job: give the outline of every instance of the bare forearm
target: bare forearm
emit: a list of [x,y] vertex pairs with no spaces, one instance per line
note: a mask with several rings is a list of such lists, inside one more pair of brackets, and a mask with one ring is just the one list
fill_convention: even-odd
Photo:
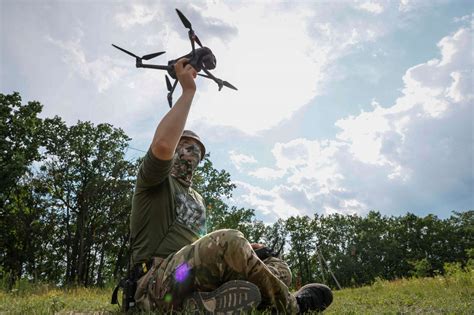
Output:
[[154,156],[163,160],[170,160],[173,156],[177,145],[184,129],[195,92],[195,90],[189,89],[184,91],[170,111],[166,114],[159,124],[155,132],[151,148]]
[[182,94],[174,106],[164,117],[159,124],[155,132],[151,147],[154,156],[162,160],[170,160],[173,156],[177,145],[184,129],[194,95],[196,90],[196,86],[194,80],[197,76],[197,72],[191,65],[187,64],[188,59],[182,58],[174,65],[176,76],[182,88]]

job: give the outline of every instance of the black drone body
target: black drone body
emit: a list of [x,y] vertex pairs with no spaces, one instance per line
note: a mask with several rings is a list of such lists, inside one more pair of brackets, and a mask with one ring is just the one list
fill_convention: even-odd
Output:
[[[149,60],[165,53],[164,51],[150,54],[140,57],[122,48],[112,44],[112,46],[136,58],[136,68],[148,68],[168,71],[168,75],[165,75],[168,92],[167,98],[170,108],[172,105],[172,95],[176,87],[178,82],[174,68],[174,66],[179,59],[184,58],[190,59],[186,64],[189,64],[197,71],[198,75],[212,80],[218,84],[219,92],[224,86],[232,89],[237,90],[233,85],[214,76],[210,71],[216,67],[216,58],[209,47],[203,47],[199,39],[195,34],[191,24],[187,18],[177,9],[175,10],[185,27],[189,29],[188,34],[191,44],[192,49],[190,53],[173,60],[168,61],[168,65],[143,64],[143,60]],[[174,83],[172,85],[168,76],[174,79]],[[195,48],[195,42],[201,47]],[[201,70],[206,74],[199,74]]]

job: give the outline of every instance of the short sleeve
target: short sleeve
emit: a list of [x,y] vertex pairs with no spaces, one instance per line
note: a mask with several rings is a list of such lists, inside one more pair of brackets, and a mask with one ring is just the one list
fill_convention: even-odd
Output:
[[161,160],[155,157],[151,151],[151,147],[146,154],[139,168],[137,179],[137,188],[149,188],[157,185],[163,182],[167,178],[171,171],[173,163],[173,159],[169,160]]

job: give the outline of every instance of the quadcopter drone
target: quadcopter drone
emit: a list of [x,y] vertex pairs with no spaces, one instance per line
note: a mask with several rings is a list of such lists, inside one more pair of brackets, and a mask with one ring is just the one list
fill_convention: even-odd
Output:
[[[188,34],[191,43],[192,51],[184,56],[169,61],[167,66],[163,65],[143,64],[142,60],[149,60],[165,53],[165,51],[148,54],[140,57],[122,48],[112,44],[112,46],[136,58],[136,68],[148,68],[168,71],[168,75],[165,75],[167,88],[168,92],[167,97],[170,109],[172,105],[172,95],[176,87],[178,82],[174,68],[174,66],[179,59],[183,58],[187,58],[190,60],[186,63],[191,65],[198,73],[198,75],[216,82],[220,91],[224,86],[235,90],[238,89],[228,82],[216,77],[209,71],[216,67],[216,59],[211,50],[207,47],[203,47],[199,39],[195,34],[191,24],[187,18],[176,8],[176,11],[185,28],[189,29]],[[169,76],[174,79],[174,83],[172,85]],[[195,42],[201,47],[195,48]],[[201,69],[205,74],[200,74]]]

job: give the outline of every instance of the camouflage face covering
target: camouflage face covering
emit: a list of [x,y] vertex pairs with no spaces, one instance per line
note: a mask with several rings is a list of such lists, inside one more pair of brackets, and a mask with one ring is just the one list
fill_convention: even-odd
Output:
[[177,179],[181,183],[186,187],[190,187],[192,183],[192,179],[194,171],[197,167],[200,161],[201,153],[201,149],[197,144],[192,141],[188,140],[183,140],[179,142],[177,147],[174,159],[174,163],[173,167],[171,171],[171,175]]

